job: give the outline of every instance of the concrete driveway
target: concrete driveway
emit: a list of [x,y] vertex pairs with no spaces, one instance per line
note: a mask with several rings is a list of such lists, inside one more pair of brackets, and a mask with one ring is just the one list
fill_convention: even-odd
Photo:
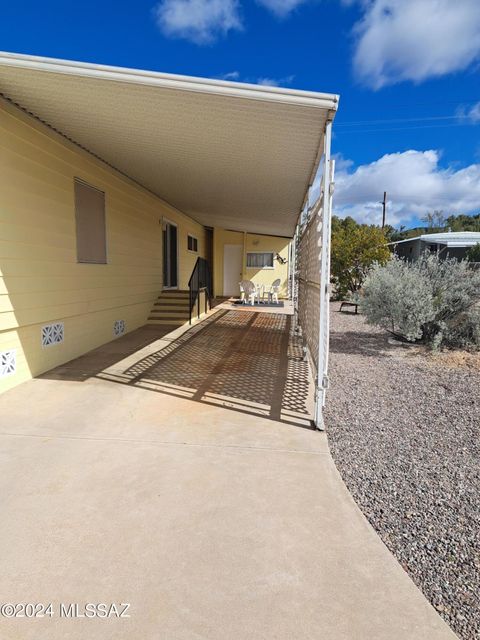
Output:
[[[189,333],[176,332],[165,337],[146,327],[0,397],[0,493],[2,508],[0,527],[0,602],[5,603],[52,603],[51,617],[0,618],[1,640],[127,639],[132,640],[309,640],[441,640],[455,637],[425,600],[364,519],[343,484],[330,457],[325,435],[309,428],[311,388],[298,345],[289,338],[287,316],[219,311]],[[90,610],[110,617],[82,617],[87,603],[117,606]]]

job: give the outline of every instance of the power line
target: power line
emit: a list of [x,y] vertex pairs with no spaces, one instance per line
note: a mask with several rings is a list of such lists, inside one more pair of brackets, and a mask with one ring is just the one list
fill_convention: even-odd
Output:
[[442,120],[460,120],[463,118],[461,116],[451,115],[449,116],[436,116],[416,118],[408,118],[386,119],[370,120],[343,122],[335,123],[335,128],[346,126],[354,126],[366,124],[396,123],[409,122],[433,121]]
[[[448,105],[453,104],[459,106],[467,105],[471,104],[475,104],[480,101],[480,96],[473,98],[457,98],[453,100],[445,101],[447,100],[441,100],[420,102],[416,102],[400,103],[394,100],[382,100],[382,105],[392,105],[399,108],[408,107],[408,108],[420,106],[426,106],[428,107],[442,105]],[[356,110],[358,111],[358,106],[356,106]]]

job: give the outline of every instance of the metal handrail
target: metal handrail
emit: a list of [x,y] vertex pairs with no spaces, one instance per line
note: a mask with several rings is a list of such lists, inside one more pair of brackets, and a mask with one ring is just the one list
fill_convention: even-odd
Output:
[[199,257],[196,262],[189,281],[188,283],[189,291],[189,324],[192,324],[192,312],[196,301],[197,303],[197,317],[200,318],[200,292],[205,292],[205,314],[208,310],[208,304],[211,308],[212,292],[212,278],[209,262],[204,258]]

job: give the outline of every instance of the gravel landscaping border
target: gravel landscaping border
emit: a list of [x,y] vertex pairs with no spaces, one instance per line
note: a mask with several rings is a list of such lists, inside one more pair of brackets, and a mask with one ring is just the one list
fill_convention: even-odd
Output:
[[333,303],[331,320],[330,388],[325,415],[329,445],[338,469],[357,503],[384,542],[439,613],[462,640],[479,640],[480,634],[480,369],[464,365],[448,366],[442,357],[436,358],[413,347],[396,344],[387,333],[368,326],[362,316],[339,312],[339,304]]

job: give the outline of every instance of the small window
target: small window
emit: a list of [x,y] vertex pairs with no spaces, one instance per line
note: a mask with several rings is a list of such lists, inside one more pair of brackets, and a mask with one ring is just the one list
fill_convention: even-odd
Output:
[[274,252],[247,252],[247,268],[258,268],[274,269]]
[[105,216],[105,193],[78,179],[74,180],[77,255],[77,262],[82,263],[89,263],[106,264],[106,239]]
[[198,252],[198,239],[192,235],[188,235],[187,238],[187,244],[188,250],[194,252]]

